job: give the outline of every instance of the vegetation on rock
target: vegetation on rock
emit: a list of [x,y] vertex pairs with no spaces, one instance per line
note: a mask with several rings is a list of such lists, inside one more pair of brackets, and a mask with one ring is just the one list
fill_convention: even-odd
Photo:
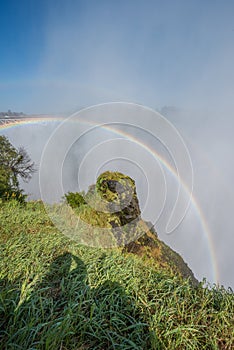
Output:
[[194,285],[198,283],[190,269],[180,256],[158,238],[157,234],[152,224],[145,222],[141,217],[141,213],[134,180],[127,176],[121,173],[107,171],[99,176],[94,186],[92,184],[87,194],[69,193],[66,197],[68,203],[74,208],[74,201],[71,202],[72,195],[80,199],[77,207],[77,215],[87,223],[93,227],[100,227],[109,228],[118,246],[121,246],[125,251],[148,258],[153,259],[156,265],[174,272],[185,278],[189,278]]

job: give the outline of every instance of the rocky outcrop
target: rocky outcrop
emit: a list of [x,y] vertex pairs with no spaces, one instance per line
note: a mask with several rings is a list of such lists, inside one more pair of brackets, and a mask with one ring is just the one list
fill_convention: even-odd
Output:
[[106,212],[108,216],[108,223],[111,225],[113,234],[118,242],[118,245],[123,246],[123,252],[133,253],[145,258],[153,260],[156,265],[172,271],[180,275],[184,278],[189,278],[194,286],[198,283],[191,270],[179,254],[174,251],[158,238],[157,234],[153,226],[150,222],[145,222],[141,217],[141,213],[134,180],[127,176],[121,173],[108,171],[100,175],[97,180],[95,188],[92,186],[89,192],[95,193],[101,204],[100,208]]

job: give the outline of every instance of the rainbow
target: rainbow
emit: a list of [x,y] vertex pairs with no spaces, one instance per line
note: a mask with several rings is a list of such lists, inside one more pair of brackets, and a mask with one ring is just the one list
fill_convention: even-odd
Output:
[[[213,243],[211,231],[197,200],[192,194],[190,200],[193,208],[200,222],[206,241],[207,245],[209,249],[210,258],[212,266],[212,278],[215,283],[219,285],[219,272],[216,260],[214,243]],[[0,133],[3,131],[21,127],[25,126],[40,125],[38,124],[45,125],[49,123],[60,123],[64,121],[64,117],[39,115],[40,116],[33,116],[17,119],[0,119]],[[118,131],[111,126],[107,125],[102,125],[101,127],[118,135],[126,138],[134,142],[146,150],[164,166],[177,181],[179,181],[176,170],[164,159],[157,153],[155,149],[151,148],[146,144],[139,140],[135,137],[128,133],[123,131]],[[190,191],[187,187],[187,185],[180,180],[182,187],[186,194],[190,195]],[[76,120],[80,123],[90,124],[91,125],[96,126],[96,123],[89,121],[88,122],[80,118]]]

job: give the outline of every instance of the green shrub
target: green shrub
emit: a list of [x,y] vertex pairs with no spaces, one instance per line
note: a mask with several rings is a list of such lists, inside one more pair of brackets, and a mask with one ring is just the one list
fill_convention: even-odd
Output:
[[82,205],[86,204],[86,202],[83,196],[83,193],[75,192],[76,193],[70,192],[68,192],[65,196],[66,202],[73,208],[78,208]]

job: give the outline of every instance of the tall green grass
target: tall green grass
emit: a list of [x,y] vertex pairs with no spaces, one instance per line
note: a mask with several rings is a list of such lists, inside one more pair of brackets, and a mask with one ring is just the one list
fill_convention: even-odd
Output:
[[15,350],[49,349],[53,350],[104,349],[233,349],[234,339],[233,329],[234,299],[232,291],[215,286],[207,288],[202,282],[198,287],[192,287],[188,280],[183,280],[167,270],[154,266],[151,261],[143,260],[133,254],[123,253],[120,249],[108,250],[91,248],[79,245],[60,234],[50,222],[40,202],[32,202],[23,207],[15,202],[0,204],[0,349]]

